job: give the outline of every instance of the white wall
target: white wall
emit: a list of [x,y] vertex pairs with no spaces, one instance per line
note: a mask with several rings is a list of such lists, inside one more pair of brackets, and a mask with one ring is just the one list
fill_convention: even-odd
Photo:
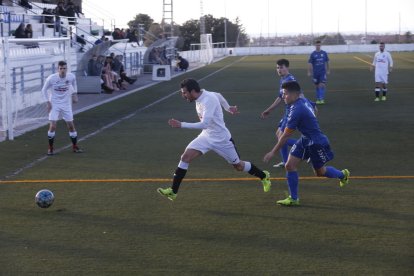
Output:
[[[228,48],[228,54],[231,50],[233,55],[237,55],[241,56],[250,55],[264,55],[287,54],[308,54],[312,52],[315,48],[314,46],[280,46],[278,47],[246,47]],[[363,52],[377,52],[379,49],[379,44],[367,44],[365,45],[322,45],[322,49],[330,53],[340,53]],[[391,52],[406,51],[414,51],[414,44],[385,44],[385,49]]]

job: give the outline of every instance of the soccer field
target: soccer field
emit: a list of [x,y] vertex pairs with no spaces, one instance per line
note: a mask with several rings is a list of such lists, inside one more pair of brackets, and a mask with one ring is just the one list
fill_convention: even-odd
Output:
[[[263,155],[275,144],[274,131],[284,110],[280,106],[265,120],[260,119],[260,113],[274,101],[280,81],[275,70],[275,61],[282,57],[290,60],[290,71],[301,84],[307,97],[314,101],[313,83],[306,73],[308,55],[230,57],[167,82],[163,82],[131,95],[74,116],[84,154],[73,154],[67,147],[70,141],[63,122],[59,121],[56,139],[57,156],[46,157],[47,141],[47,126],[0,144],[0,275],[48,274],[53,275],[263,275],[295,274],[390,275],[412,275],[414,271],[414,174],[412,156],[414,149],[414,110],[411,105],[414,100],[414,53],[392,53],[396,67],[390,77],[388,101],[374,102],[374,73],[369,71],[372,55],[356,54],[331,54],[331,73],[328,77],[326,104],[319,107],[318,116],[322,130],[329,138],[336,157],[330,164],[340,169],[347,168],[351,171],[350,185],[340,189],[337,180],[314,177],[310,166],[304,162],[299,169],[301,206],[292,208],[277,206],[274,201],[284,198],[287,191],[284,170],[262,162]],[[194,77],[208,90],[221,92],[232,105],[237,105],[241,113],[235,117],[225,113],[225,121],[233,136],[242,159],[251,161],[259,167],[270,171],[272,179],[272,190],[265,194],[259,181],[244,173],[237,172],[215,153],[209,153],[191,164],[176,201],[171,202],[156,194],[156,188],[168,186],[185,146],[200,132],[186,129],[172,129],[166,122],[171,118],[192,122],[198,120],[194,104],[185,102],[178,93],[179,83],[184,77]],[[34,204],[34,194],[43,187],[52,190],[56,197],[53,207],[41,209]]]

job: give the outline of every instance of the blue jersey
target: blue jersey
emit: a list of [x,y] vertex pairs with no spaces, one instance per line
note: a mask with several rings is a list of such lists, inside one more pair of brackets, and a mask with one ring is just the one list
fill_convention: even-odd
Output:
[[[289,73],[289,74],[285,76],[280,78],[279,95],[280,98],[284,97],[283,96],[282,84],[286,82],[292,81],[296,81],[296,80],[293,75]],[[284,115],[280,121],[278,127],[279,128],[283,131],[286,125],[286,121],[288,110],[289,105],[285,105],[285,111]]]
[[287,118],[287,122],[286,127],[293,130],[297,130],[296,129],[302,133],[303,138],[302,140],[307,144],[303,146],[309,146],[313,144],[329,144],[328,138],[324,135],[320,129],[318,121],[315,114],[314,108],[309,100],[305,98],[298,98],[294,103],[289,106]]
[[325,65],[329,60],[328,54],[324,51],[322,50],[318,51],[313,51],[310,56],[308,62],[308,63],[312,64],[313,70],[313,75],[319,75],[323,74],[323,76],[326,72],[326,67]]

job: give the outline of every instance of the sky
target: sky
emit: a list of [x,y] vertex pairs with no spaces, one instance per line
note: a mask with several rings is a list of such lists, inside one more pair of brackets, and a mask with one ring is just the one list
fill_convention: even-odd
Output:
[[163,15],[163,3],[173,3],[173,18],[175,23],[180,24],[193,19],[199,19],[201,14],[210,14],[217,18],[225,17],[234,23],[238,17],[247,34],[251,36],[263,35],[264,37],[269,36],[292,34],[319,34],[340,32],[345,33],[399,33],[403,34],[408,31],[414,34],[414,0],[269,0],[184,0],[119,0],[113,1],[103,0],[83,0],[83,11],[85,15],[100,25],[104,24],[107,30],[113,25],[122,28],[126,28],[129,21],[133,20],[136,15],[140,13],[149,15],[156,22],[161,22]]

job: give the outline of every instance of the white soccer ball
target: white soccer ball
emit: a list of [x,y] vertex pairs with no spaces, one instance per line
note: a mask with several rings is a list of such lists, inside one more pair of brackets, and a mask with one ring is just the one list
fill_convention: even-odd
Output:
[[38,191],[35,197],[35,203],[41,208],[48,208],[53,204],[54,200],[54,195],[50,190],[44,189],[39,191]]

